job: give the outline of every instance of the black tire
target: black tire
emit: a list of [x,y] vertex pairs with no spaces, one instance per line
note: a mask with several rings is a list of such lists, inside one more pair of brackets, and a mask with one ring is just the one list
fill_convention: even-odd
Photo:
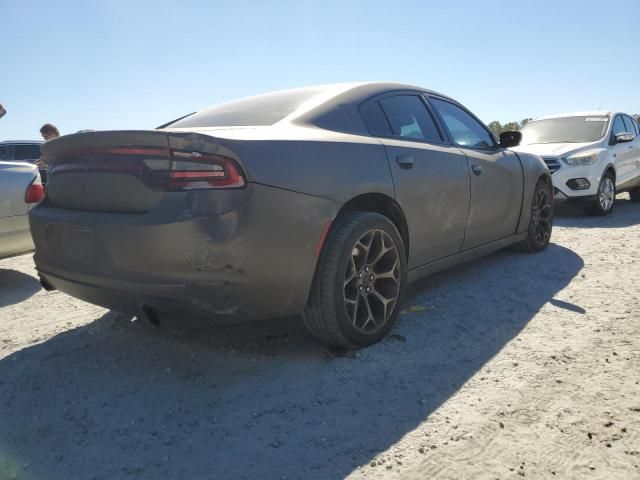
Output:
[[[615,201],[616,190],[615,189],[615,178],[611,171],[606,171],[602,177],[598,186],[597,196],[597,200],[590,204],[583,207],[585,214],[591,216],[603,216],[607,215],[612,211]],[[612,190],[612,199],[606,201],[602,200],[603,195],[609,196],[609,194],[605,194],[604,190],[608,184]]]
[[[342,213],[335,221],[319,260],[309,300],[303,315],[304,323],[313,336],[326,345],[353,348],[369,346],[381,340],[389,331],[399,315],[406,283],[406,256],[404,244],[394,224],[386,217],[377,213],[356,211]],[[395,296],[395,300],[384,304],[380,299]],[[366,250],[362,249],[368,241],[371,234],[371,242]],[[369,273],[362,277],[365,267]],[[363,321],[362,315],[368,315]],[[376,257],[372,264],[372,256]],[[376,319],[374,314],[381,318]]]
[[637,187],[629,191],[630,200],[633,202],[640,202],[640,187]]
[[552,189],[548,182],[544,180],[539,180],[534,190],[531,209],[531,217],[527,233],[527,237],[513,246],[515,250],[526,253],[534,253],[544,250],[549,244],[553,226],[553,222],[554,202]]

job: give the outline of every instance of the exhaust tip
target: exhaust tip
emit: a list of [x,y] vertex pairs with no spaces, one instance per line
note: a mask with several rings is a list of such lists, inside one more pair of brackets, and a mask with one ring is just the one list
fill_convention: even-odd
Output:
[[158,315],[155,310],[151,307],[147,305],[143,305],[141,309],[143,317],[147,319],[151,324],[157,327],[160,326],[160,320]]
[[56,289],[55,287],[42,278],[40,278],[40,283],[42,287],[45,291],[55,291]]

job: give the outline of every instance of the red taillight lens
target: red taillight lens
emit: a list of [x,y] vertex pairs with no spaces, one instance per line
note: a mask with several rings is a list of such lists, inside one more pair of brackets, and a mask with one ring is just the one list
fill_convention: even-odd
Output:
[[27,189],[25,196],[25,202],[28,204],[40,203],[45,197],[45,189],[42,183],[39,174],[32,182]]
[[169,177],[169,188],[181,190],[188,189],[235,188],[243,187],[245,182],[234,162],[230,158],[212,154],[203,154],[196,152],[173,151]]

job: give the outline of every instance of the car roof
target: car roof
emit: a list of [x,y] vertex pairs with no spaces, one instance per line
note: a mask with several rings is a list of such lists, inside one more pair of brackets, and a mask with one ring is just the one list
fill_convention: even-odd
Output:
[[577,116],[611,116],[620,112],[611,111],[595,110],[590,111],[583,111],[562,113],[550,115],[547,115],[535,118],[534,120],[541,120],[557,118],[561,118]]
[[4,141],[0,141],[0,145],[7,144],[41,144],[45,142],[38,140],[6,140]]

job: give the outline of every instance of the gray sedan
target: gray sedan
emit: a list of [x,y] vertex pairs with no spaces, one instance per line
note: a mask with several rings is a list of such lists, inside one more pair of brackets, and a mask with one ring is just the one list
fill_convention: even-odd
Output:
[[551,180],[547,167],[538,156],[510,151],[519,141],[519,132],[504,133],[499,141],[468,109],[445,95],[410,85],[375,83],[322,86],[269,93],[208,108],[151,131],[106,131],[67,135],[43,144],[43,153],[50,157],[47,199],[29,214],[36,250],[35,260],[43,285],[115,310],[143,316],[158,325],[164,314],[199,317],[214,322],[231,322],[300,314],[311,333],[327,344],[355,347],[373,344],[383,338],[399,315],[406,283],[511,245],[528,252],[543,251],[550,239],[553,213]]

